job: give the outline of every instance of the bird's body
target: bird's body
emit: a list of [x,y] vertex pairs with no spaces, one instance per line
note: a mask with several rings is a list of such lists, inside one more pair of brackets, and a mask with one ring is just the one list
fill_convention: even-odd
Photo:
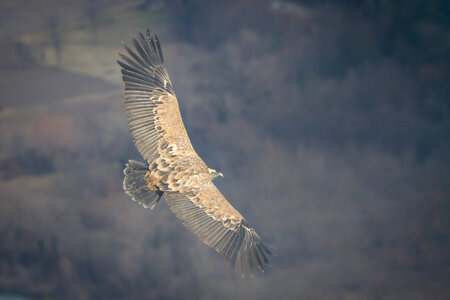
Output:
[[163,194],[172,212],[182,221],[184,226],[194,233],[205,243],[233,264],[237,261],[242,275],[245,265],[252,276],[254,264],[263,272],[264,264],[268,264],[267,256],[270,252],[253,229],[249,227],[243,216],[229,203],[212,182],[214,178],[222,176],[220,172],[210,169],[194,150],[184,126],[172,84],[165,68],[161,48],[157,37],[152,37],[147,29],[146,37],[139,32],[138,40],[132,39],[137,53],[124,46],[129,56],[119,54],[123,60],[118,62],[122,69],[122,77],[125,84],[125,107],[128,124],[137,148],[148,164],[145,164],[130,160],[124,171],[124,190],[135,201],[146,207],[153,209]]

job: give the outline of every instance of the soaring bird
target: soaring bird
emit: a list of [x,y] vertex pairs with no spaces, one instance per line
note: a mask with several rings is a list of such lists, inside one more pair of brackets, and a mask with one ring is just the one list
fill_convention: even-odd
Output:
[[236,262],[243,277],[246,269],[252,277],[255,266],[264,273],[264,267],[269,263],[267,257],[272,254],[260,237],[244,218],[226,199],[211,181],[218,177],[223,177],[222,173],[208,167],[193,148],[183,123],[174,89],[165,67],[163,55],[157,35],[152,35],[148,29],[145,35],[138,31],[138,37],[132,39],[134,51],[122,42],[127,55],[119,53],[121,60],[117,60],[120,66],[125,89],[124,103],[128,125],[136,146],[146,163],[129,160],[124,170],[123,188],[132,199],[146,208],[153,209],[163,195],[170,209],[188,230],[194,233],[207,245],[215,250],[234,266]]

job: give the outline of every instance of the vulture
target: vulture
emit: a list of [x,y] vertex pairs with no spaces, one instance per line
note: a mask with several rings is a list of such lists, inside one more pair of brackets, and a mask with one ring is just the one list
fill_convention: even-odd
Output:
[[218,177],[223,177],[222,173],[208,167],[193,148],[183,123],[174,89],[164,64],[163,54],[157,35],[152,35],[148,29],[145,34],[138,32],[138,37],[132,39],[134,51],[122,42],[126,54],[119,53],[121,60],[117,61],[121,68],[122,78],[125,86],[124,101],[127,122],[135,144],[146,163],[129,160],[124,170],[123,189],[136,202],[146,208],[154,209],[163,195],[170,209],[186,228],[195,234],[203,242],[214,249],[233,266],[237,264],[242,277],[244,277],[245,269],[253,278],[255,265],[262,273],[269,264],[268,257],[272,253],[242,215],[231,205],[211,181]]

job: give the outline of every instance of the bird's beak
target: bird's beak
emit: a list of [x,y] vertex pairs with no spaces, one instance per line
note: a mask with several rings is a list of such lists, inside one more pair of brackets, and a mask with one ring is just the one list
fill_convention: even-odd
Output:
[[223,178],[224,177],[223,173],[219,172],[218,174],[218,178],[219,177]]

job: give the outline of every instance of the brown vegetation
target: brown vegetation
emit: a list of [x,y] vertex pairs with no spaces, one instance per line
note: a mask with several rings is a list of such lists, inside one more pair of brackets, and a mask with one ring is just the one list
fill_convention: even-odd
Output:
[[[450,292],[448,285],[449,235],[449,108],[448,17],[446,1],[391,1],[313,1],[215,1],[168,1],[150,4],[146,1],[94,8],[83,8],[80,1],[70,1],[72,6],[60,9],[58,32],[63,34],[60,70],[39,65],[31,43],[19,38],[21,51],[13,51],[16,31],[2,34],[0,136],[0,292],[38,298],[73,299],[228,299],[233,298],[286,299],[447,299]],[[122,170],[127,159],[139,159],[124,119],[121,87],[106,82],[114,73],[95,78],[67,71],[67,44],[77,42],[77,48],[102,47],[110,55],[139,23],[154,23],[166,54],[167,65],[193,145],[209,166],[225,174],[217,183],[222,192],[275,249],[274,267],[263,277],[243,281],[215,253],[189,234],[161,201],[152,213],[132,203],[122,190]],[[16,10],[23,16],[34,15],[8,1],[8,12]],[[96,45],[79,37],[80,32],[93,35],[96,30]],[[35,29],[18,24],[24,34],[36,34]],[[92,69],[112,68],[92,65]]]

